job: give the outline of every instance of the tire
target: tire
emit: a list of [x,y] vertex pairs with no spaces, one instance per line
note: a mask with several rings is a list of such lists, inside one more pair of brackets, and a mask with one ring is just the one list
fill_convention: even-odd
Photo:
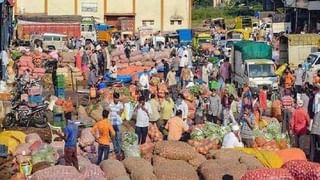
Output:
[[15,122],[15,117],[13,113],[8,113],[5,117],[2,123],[3,127],[6,128],[10,128],[14,126]]
[[46,114],[44,113],[39,113],[41,112],[34,114],[34,119],[33,117],[34,122],[33,123],[34,127],[39,128],[46,128],[47,126],[48,118]]

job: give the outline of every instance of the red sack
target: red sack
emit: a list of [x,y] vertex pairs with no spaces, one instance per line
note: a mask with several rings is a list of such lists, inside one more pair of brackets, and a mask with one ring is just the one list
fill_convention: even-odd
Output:
[[283,168],[287,169],[295,179],[296,179],[303,180],[301,179],[310,180],[316,180],[320,179],[320,164],[306,161],[304,160],[292,160],[294,161],[290,161],[284,164],[282,167]]
[[241,180],[294,180],[294,178],[289,172],[287,169],[269,169],[265,168],[263,169],[259,169],[247,171],[245,175],[241,177]]

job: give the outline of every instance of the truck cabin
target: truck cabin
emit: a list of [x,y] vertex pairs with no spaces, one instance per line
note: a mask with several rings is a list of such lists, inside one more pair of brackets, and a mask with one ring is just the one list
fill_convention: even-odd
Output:
[[[277,84],[277,77],[275,73],[275,67],[273,63],[268,60],[264,61],[260,59],[258,64],[256,60],[247,60],[245,65],[244,63],[242,67],[243,75],[247,77],[248,77],[250,87],[252,87],[253,91],[258,92],[263,86],[267,86],[270,91],[270,93],[272,89],[276,89],[277,87],[276,82]],[[270,79],[274,83],[270,84]]]
[[320,69],[320,52],[314,52],[316,53],[311,53],[307,58],[305,61],[304,66],[305,69],[308,70],[312,68],[316,68],[316,70]]
[[275,68],[273,63],[268,63],[271,61],[263,61],[260,63],[259,61],[259,63],[248,60],[246,65],[244,65],[244,69],[243,70],[245,75],[246,75],[250,78],[267,77],[271,77],[276,76],[275,73]]

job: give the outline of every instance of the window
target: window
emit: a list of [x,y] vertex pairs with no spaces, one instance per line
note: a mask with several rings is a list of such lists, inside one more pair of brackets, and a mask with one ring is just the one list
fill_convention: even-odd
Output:
[[153,26],[154,24],[154,20],[142,20],[142,25],[145,26],[149,26],[147,25]]
[[170,20],[170,24],[173,25],[177,24],[180,25],[182,24],[182,20]]
[[44,41],[52,41],[52,36],[44,36]]
[[53,41],[60,41],[60,37],[56,36],[54,36],[53,39]]
[[95,3],[83,2],[81,5],[81,11],[84,12],[97,12],[98,8],[98,7],[97,3]]

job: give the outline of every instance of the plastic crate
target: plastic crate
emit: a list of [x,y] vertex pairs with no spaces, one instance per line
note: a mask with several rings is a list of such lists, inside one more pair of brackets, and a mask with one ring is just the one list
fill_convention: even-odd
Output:
[[58,80],[57,87],[58,88],[64,88],[65,86],[65,82],[59,82]]
[[64,98],[65,96],[65,89],[63,88],[56,88],[56,96],[60,98]]
[[57,122],[64,121],[64,117],[63,114],[54,114],[53,119],[54,122]]
[[57,81],[64,81],[65,79],[64,75],[60,74],[58,75],[57,76]]
[[41,104],[43,100],[43,97],[40,95],[36,95],[38,96],[29,96],[29,103],[34,104]]
[[8,155],[8,147],[6,145],[2,144],[0,144],[0,157],[7,157]]

